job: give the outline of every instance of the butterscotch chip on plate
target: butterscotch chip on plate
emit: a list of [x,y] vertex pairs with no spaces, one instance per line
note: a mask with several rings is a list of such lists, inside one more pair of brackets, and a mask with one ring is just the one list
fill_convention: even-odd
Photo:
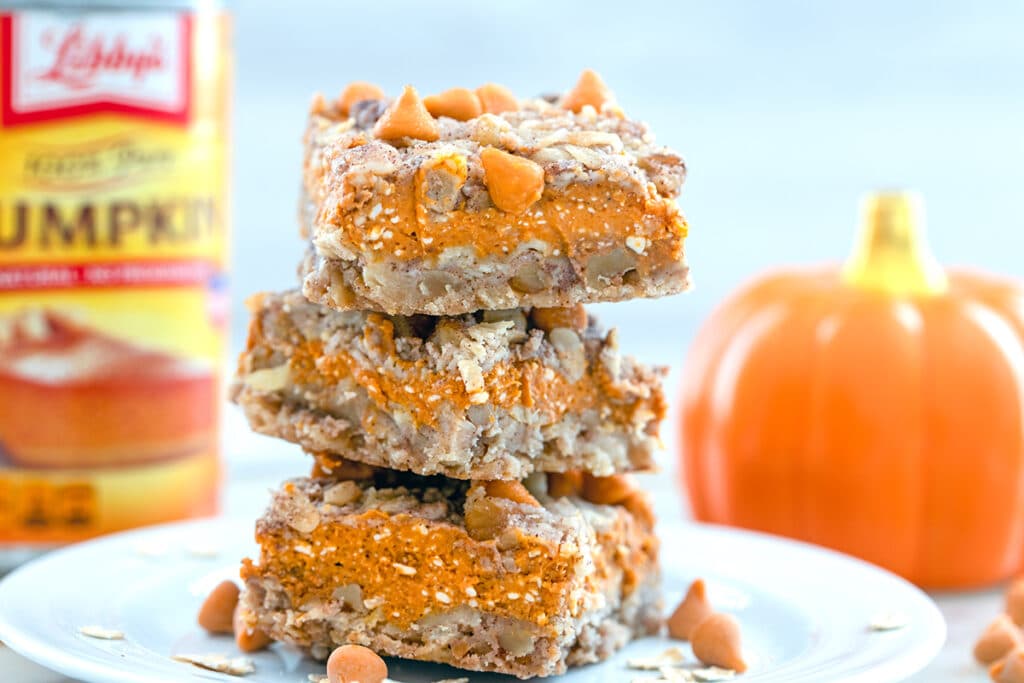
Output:
[[[652,529],[621,506],[594,505],[576,497],[554,498],[546,494],[541,477],[525,482],[534,488],[525,503],[504,497],[509,491],[442,477],[427,478],[381,469],[372,480],[360,480],[361,498],[339,506],[323,502],[331,480],[301,479],[286,482],[256,526],[261,557],[244,563],[242,574],[245,585],[240,605],[248,620],[275,638],[324,659],[340,644],[362,645],[381,655],[445,663],[469,670],[502,672],[524,678],[562,673],[567,667],[602,660],[634,637],[660,629],[657,556],[658,543]],[[313,506],[320,512],[320,525],[306,534],[289,523],[292,510]],[[471,513],[486,518],[487,533],[471,535],[466,522]]]
[[[665,409],[660,370],[653,370],[619,354],[614,332],[604,333],[594,320],[576,314],[536,316],[520,309],[447,317],[404,317],[362,312],[340,312],[310,302],[294,291],[255,297],[247,346],[240,359],[232,394],[257,432],[290,440],[319,455],[330,470],[332,455],[375,466],[468,479],[520,479],[535,471],[584,470],[601,476],[652,467],[659,423]],[[557,325],[546,331],[534,325],[539,318]]]
[[686,172],[681,156],[656,144],[647,126],[602,103],[612,99],[587,78],[567,98],[567,108],[538,98],[520,102],[498,86],[487,85],[474,92],[459,88],[419,101],[407,90],[396,100],[362,100],[347,108],[321,101],[311,113],[306,138],[301,228],[312,245],[300,269],[305,293],[311,300],[341,310],[373,310],[396,314],[455,315],[473,311],[535,306],[549,307],[675,294],[689,287],[683,244],[688,226],[676,203]]

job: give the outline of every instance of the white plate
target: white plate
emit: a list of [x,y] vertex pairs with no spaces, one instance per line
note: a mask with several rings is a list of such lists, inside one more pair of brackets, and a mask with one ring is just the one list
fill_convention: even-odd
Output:
[[[69,676],[99,683],[156,683],[194,680],[305,683],[308,673],[322,673],[324,667],[281,645],[254,656],[257,672],[242,679],[201,670],[168,658],[175,653],[236,653],[231,638],[206,636],[195,624],[196,611],[209,589],[223,578],[237,577],[237,558],[253,554],[252,521],[220,519],[153,527],[111,536],[57,551],[21,568],[0,583],[0,640],[26,657]],[[753,533],[697,524],[661,527],[667,605],[675,605],[691,579],[705,577],[714,606],[737,615],[743,626],[745,651],[753,664],[741,683],[899,682],[925,666],[938,651],[946,637],[943,619],[931,600],[912,585],[871,565],[816,547]],[[676,642],[649,637],[632,644],[608,662],[570,671],[559,683],[620,682],[651,675],[626,669],[627,658],[656,655]],[[467,675],[473,683],[514,680],[503,676],[461,672],[443,666],[389,659],[392,679],[413,683]],[[888,632],[872,631],[868,625],[881,612],[896,613],[906,618],[906,627]],[[105,642],[78,634],[79,627],[93,625],[124,631],[126,640]]]

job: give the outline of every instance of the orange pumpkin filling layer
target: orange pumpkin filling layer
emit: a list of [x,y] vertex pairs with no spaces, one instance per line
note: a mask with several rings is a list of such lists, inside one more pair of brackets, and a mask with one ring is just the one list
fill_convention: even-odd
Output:
[[[439,372],[424,360],[409,361],[400,357],[395,349],[394,326],[385,316],[373,314],[368,317],[364,338],[368,347],[381,357],[386,358],[390,367],[377,367],[336,348],[326,355],[320,340],[307,340],[295,346],[289,359],[289,374],[297,384],[314,384],[349,379],[364,388],[377,406],[386,411],[401,405],[418,425],[436,425],[438,403],[443,401],[464,409],[481,401],[479,392],[471,392],[457,374]],[[602,364],[588,362],[584,376],[575,382],[547,367],[536,359],[496,364],[483,374],[483,384],[486,389],[486,402],[504,408],[521,406],[542,412],[551,423],[564,415],[598,407],[602,408],[607,419],[622,424],[632,423],[635,412],[641,409],[653,412],[659,419],[665,409],[663,396],[657,391],[649,401],[626,401],[622,388],[614,382]],[[615,398],[625,401],[616,404]]]
[[[337,601],[339,587],[358,585],[364,605],[379,610],[379,618],[405,629],[429,614],[446,612],[461,606],[545,627],[553,614],[575,617],[596,606],[593,596],[603,595],[609,582],[617,584],[623,598],[631,594],[641,579],[656,568],[657,538],[623,513],[607,528],[596,533],[597,544],[591,546],[583,539],[564,538],[559,542],[532,536],[511,525],[499,539],[475,540],[461,527],[446,521],[431,521],[405,513],[390,515],[377,509],[323,519],[313,531],[299,535],[284,525],[256,534],[262,551],[259,564],[244,559],[241,574],[243,580],[268,576],[282,584],[294,607]],[[285,485],[285,492],[293,491],[291,483]]]
[[[345,524],[322,524],[300,543],[266,535],[257,537],[264,550],[258,569],[247,561],[241,578],[254,574],[277,576],[297,606],[317,599],[330,601],[337,586],[360,584],[364,602],[384,601],[386,620],[404,628],[431,612],[445,611],[463,603],[498,615],[545,625],[550,614],[568,610],[578,615],[579,605],[567,605],[566,585],[571,582],[579,556],[568,548],[564,554],[538,540],[519,535],[520,545],[513,551],[498,551],[496,541],[474,541],[463,529],[447,524],[425,523],[422,519],[403,514],[393,516],[374,510],[345,519]],[[517,571],[513,574],[482,571],[481,566],[502,566],[502,557],[513,557]]]
[[447,212],[439,219],[429,211],[429,201],[409,183],[387,186],[387,191],[374,198],[375,204],[347,210],[345,201],[331,209],[324,218],[340,232],[340,242],[358,251],[380,254],[380,258],[435,259],[448,248],[471,248],[478,257],[508,256],[524,244],[533,241],[543,242],[550,255],[579,258],[627,244],[640,261],[679,261],[682,257],[687,225],[675,202],[659,198],[647,200],[614,184],[575,185],[562,189],[546,188],[540,200],[521,214],[511,214],[493,207],[475,211],[457,210]]

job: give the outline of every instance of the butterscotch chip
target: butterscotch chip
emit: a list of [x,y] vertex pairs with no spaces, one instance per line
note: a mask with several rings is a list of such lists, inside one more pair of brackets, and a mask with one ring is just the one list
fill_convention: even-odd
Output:
[[577,83],[574,88],[565,94],[560,102],[561,107],[577,113],[581,111],[584,106],[591,105],[595,110],[600,111],[605,103],[614,102],[614,96],[597,72],[591,69],[586,69],[581,74]]
[[553,307],[549,308],[535,307],[531,310],[530,319],[534,326],[548,332],[556,328],[568,328],[581,332],[587,328],[587,315],[582,303],[571,307]]
[[332,652],[327,662],[327,675],[330,683],[381,683],[387,678],[388,672],[387,666],[383,659],[370,649],[359,645],[343,645]]
[[237,585],[232,581],[226,581],[221,582],[212,590],[203,603],[198,614],[197,622],[202,628],[211,633],[218,633],[229,634],[233,633],[233,617],[238,601],[240,591]]
[[233,616],[233,628],[236,645],[242,652],[250,653],[265,649],[273,640],[260,628],[249,623],[248,615],[239,603],[235,608]]
[[706,587],[703,579],[697,579],[690,586],[683,600],[674,611],[667,621],[668,632],[671,637],[685,641],[690,640],[697,626],[714,612],[706,596]]
[[605,477],[598,477],[584,472],[583,477],[582,497],[592,503],[612,505],[622,503],[635,491],[636,487],[631,476],[622,474],[618,474]]
[[690,640],[694,655],[703,663],[714,666],[721,667],[742,673],[746,670],[747,666],[742,654],[740,625],[734,617],[726,614],[712,614],[699,623],[693,631]]
[[483,484],[487,496],[506,499],[519,503],[539,507],[540,503],[536,499],[526,488],[521,482],[517,481],[488,481]]
[[637,520],[648,528],[653,529],[656,523],[656,519],[652,505],[649,496],[644,492],[638,489],[629,494],[621,503]]
[[480,152],[480,157],[484,170],[486,184],[492,201],[501,210],[510,213],[522,213],[542,197],[544,186],[544,170],[540,165],[528,159],[505,152],[489,146]]
[[987,665],[1005,657],[1008,653],[1024,644],[1024,635],[1008,615],[1002,614],[991,622],[975,643],[973,653],[974,657],[979,663]]
[[352,106],[356,103],[361,101],[383,99],[385,95],[384,91],[376,85],[365,81],[356,81],[349,84],[342,92],[337,101],[337,107],[339,112],[343,115],[348,115]]
[[322,93],[318,92],[312,96],[309,109],[310,114],[321,115],[327,114],[329,109],[326,99]]
[[558,498],[578,495],[582,489],[583,477],[582,471],[576,470],[565,472],[554,472],[548,473],[548,493],[551,497]]
[[447,117],[462,121],[466,121],[481,115],[484,111],[479,97],[474,91],[464,88],[452,88],[442,93],[425,97],[423,103],[433,117]]
[[997,662],[990,667],[989,672],[991,680],[997,683],[1024,683],[1024,648],[1017,648],[1003,659]]
[[494,83],[488,83],[475,90],[478,97],[484,113],[499,114],[505,112],[518,110],[519,106],[519,102],[513,93],[505,87]]
[[415,88],[411,85],[407,85],[400,96],[390,105],[374,126],[373,135],[378,138],[390,140],[406,137],[429,141],[436,141],[440,136],[440,130],[436,122],[423,104]]

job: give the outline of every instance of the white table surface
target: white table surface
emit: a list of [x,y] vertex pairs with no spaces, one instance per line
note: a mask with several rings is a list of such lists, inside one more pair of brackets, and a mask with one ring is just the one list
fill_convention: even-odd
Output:
[[[303,475],[309,467],[294,447],[248,433],[239,415],[232,407],[227,416],[227,458],[229,473],[223,508],[224,514],[257,517],[266,502],[266,493],[284,478]],[[999,589],[984,592],[937,594],[933,596],[947,620],[949,631],[948,641],[938,658],[925,671],[910,679],[910,683],[982,683],[988,680],[984,670],[973,662],[970,654],[974,640],[1000,609],[1002,597]],[[675,467],[666,453],[662,460],[662,474],[644,478],[644,486],[653,493],[660,519],[680,518],[685,515],[685,507],[676,486]],[[69,683],[73,680],[52,672],[21,657],[6,647],[0,646],[0,683]],[[671,453],[671,436],[667,451]]]

